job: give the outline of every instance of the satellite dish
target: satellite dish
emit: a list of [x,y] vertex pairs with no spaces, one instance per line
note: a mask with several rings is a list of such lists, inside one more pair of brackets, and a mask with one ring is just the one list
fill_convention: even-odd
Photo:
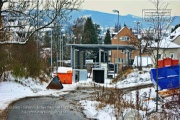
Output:
[[143,120],[141,115],[140,114],[137,110],[131,110],[127,112],[124,116],[124,120]]

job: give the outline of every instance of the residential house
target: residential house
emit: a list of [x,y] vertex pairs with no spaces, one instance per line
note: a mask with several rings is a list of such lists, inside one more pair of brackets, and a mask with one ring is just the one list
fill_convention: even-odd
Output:
[[[166,58],[177,59],[178,59],[178,57],[180,53],[180,45],[177,44],[173,42],[169,41],[170,40],[166,38],[164,39],[160,41],[159,40],[159,44],[158,46],[158,42],[153,41],[151,45],[147,47],[150,47],[147,49],[151,49],[153,50],[153,54],[152,52],[151,56],[152,59],[154,66],[156,62],[155,59],[156,55],[157,57],[157,48],[159,52],[158,53],[158,60],[161,60]],[[154,55],[155,57],[153,57]]]
[[180,59],[180,27],[178,27],[174,32],[170,33],[170,35],[166,38],[161,41],[161,46],[160,46],[161,48],[159,53],[160,55],[158,56],[160,60],[161,59],[169,57],[168,58],[176,59]]
[[179,27],[173,32],[172,32],[168,38],[170,41],[175,43],[179,45],[180,45],[180,27]]
[[[119,70],[122,70],[123,67],[129,65],[131,65],[133,60],[135,56],[139,54],[139,51],[137,50],[131,51],[124,49],[126,50],[120,50],[116,49],[118,50],[112,50],[111,53],[111,62],[117,64],[118,64]],[[112,36],[111,43],[111,44],[126,45],[131,45],[138,46],[139,42],[139,41],[135,35],[133,33],[131,29],[128,29],[126,25],[113,37]]]

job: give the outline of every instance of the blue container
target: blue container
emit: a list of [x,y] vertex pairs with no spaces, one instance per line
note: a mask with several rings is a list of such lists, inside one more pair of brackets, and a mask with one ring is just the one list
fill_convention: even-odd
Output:
[[158,68],[158,83],[157,83],[156,79],[156,69],[151,69],[150,73],[151,77],[151,80],[156,87],[156,83],[157,85],[158,84],[158,86],[159,90],[168,89],[170,89],[179,88],[179,66],[167,66],[169,67]]

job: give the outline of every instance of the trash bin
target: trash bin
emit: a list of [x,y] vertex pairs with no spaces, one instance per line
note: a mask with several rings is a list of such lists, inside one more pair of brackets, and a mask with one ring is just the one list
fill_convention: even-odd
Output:
[[64,84],[72,84],[72,68],[70,67],[58,67],[58,73],[57,74],[60,79],[63,85]]

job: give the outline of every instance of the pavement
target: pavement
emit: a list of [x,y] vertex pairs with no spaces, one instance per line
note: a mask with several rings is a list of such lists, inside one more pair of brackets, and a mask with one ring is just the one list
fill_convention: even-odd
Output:
[[61,95],[58,97],[49,96],[45,97],[25,98],[15,102],[10,106],[9,105],[9,109],[7,113],[7,120],[84,120],[89,119],[82,113],[82,109],[79,103],[80,100],[87,99],[91,97],[91,95],[94,91],[90,90],[92,89],[87,90],[82,89],[78,90],[72,91],[70,93],[63,95]]
[[[20,100],[16,101],[9,106],[9,109],[6,110],[6,116],[4,120],[52,120],[90,120],[83,114],[82,110],[83,111],[80,104],[79,103],[80,100],[91,100],[95,99],[95,95],[97,95],[96,93],[100,92],[102,91],[101,87],[97,89],[93,87],[83,87],[77,89],[73,91],[67,91],[67,94],[64,94],[57,97],[52,96],[40,97],[24,98]],[[126,92],[137,89],[137,87],[140,89],[146,87],[154,86],[151,84],[147,84],[149,85],[144,85],[133,87],[124,88],[119,90]]]

